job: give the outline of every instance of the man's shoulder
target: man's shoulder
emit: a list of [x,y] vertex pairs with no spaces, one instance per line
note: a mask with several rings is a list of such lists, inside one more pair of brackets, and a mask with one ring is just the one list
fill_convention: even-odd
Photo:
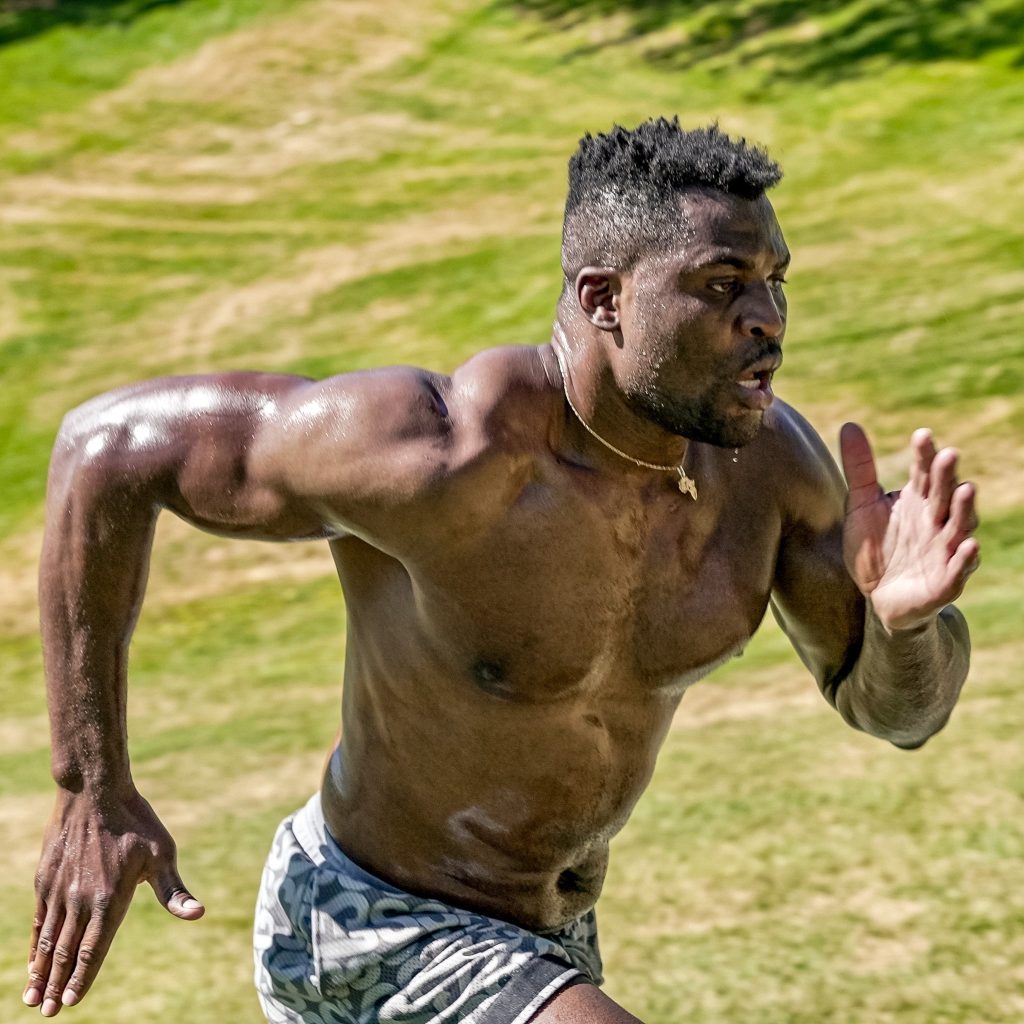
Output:
[[819,433],[801,413],[788,403],[777,398],[764,418],[763,427],[755,443],[757,456],[772,467],[771,477],[785,519],[807,521],[832,520],[845,497],[845,487],[834,458]]
[[540,347],[523,345],[494,348],[478,352],[452,374],[449,385],[450,407],[457,427],[474,436],[489,447],[513,449],[533,448],[546,435],[561,392]]
[[372,415],[376,433],[398,432],[406,437],[443,432],[456,441],[482,435],[493,441],[534,430],[548,418],[554,388],[538,346],[508,346],[479,351],[449,374],[414,367],[398,365],[348,373],[316,382],[304,397],[305,403],[321,404],[328,401],[336,413],[344,407],[358,416]]
[[277,434],[301,427],[332,445],[340,439],[351,448],[369,447],[379,452],[400,452],[414,460],[420,452],[425,481],[439,482],[493,454],[525,452],[545,436],[554,392],[539,348],[522,346],[482,350],[449,375],[412,366],[397,365],[346,373],[309,383],[296,393],[277,418]]
[[805,417],[792,405],[777,397],[764,417],[762,430],[758,440],[770,448],[773,456],[793,461],[795,467],[802,466],[812,471],[815,464],[827,449],[820,435]]

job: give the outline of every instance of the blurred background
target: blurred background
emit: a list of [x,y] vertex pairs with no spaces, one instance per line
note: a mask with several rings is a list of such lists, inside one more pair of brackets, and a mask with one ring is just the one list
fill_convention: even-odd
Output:
[[[910,430],[923,424],[963,450],[963,474],[980,484],[984,564],[962,601],[975,638],[974,672],[950,726],[919,753],[900,752],[844,727],[770,622],[742,657],[688,693],[650,789],[618,840],[600,912],[609,993],[651,1024],[917,1024],[1018,1022],[1024,1018],[1024,700],[1020,693],[1024,548],[1024,138],[1024,4],[1017,0],[521,0],[81,0],[0,0],[0,1001],[0,1021],[29,1019],[21,1003],[38,844],[52,800],[34,588],[48,452],[63,412],[91,395],[148,375],[248,368],[322,375],[400,361],[448,371],[481,347],[546,341],[560,282],[558,251],[566,163],[580,135],[675,112],[688,127],[718,119],[725,130],[767,145],[787,174],[772,196],[793,252],[786,365],[776,389],[806,414],[834,449],[838,425],[856,417],[871,434],[889,488],[904,482]],[[181,1019],[218,1024],[261,1020],[250,982],[251,908],[274,825],[312,792],[337,721],[345,613],[326,547],[217,541],[164,516],[131,662],[130,734],[135,780],[177,837],[184,880],[209,907],[201,924],[176,922],[141,890],[92,993],[70,1016],[80,1024]]]

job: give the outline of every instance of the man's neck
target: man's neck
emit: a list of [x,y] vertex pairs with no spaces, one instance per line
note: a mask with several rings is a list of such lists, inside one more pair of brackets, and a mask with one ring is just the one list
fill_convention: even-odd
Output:
[[615,380],[612,369],[604,355],[602,340],[595,328],[588,329],[560,319],[555,320],[550,344],[556,359],[565,395],[580,429],[574,432],[578,446],[605,464],[643,468],[643,462],[669,470],[685,462],[689,441],[659,427],[630,408]]

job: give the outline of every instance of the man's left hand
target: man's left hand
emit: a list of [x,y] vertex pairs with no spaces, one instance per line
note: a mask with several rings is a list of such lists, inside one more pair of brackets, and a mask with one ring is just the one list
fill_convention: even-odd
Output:
[[841,458],[849,489],[842,547],[847,568],[860,590],[871,602],[876,615],[889,631],[912,628],[927,623],[947,604],[956,599],[979,564],[979,545],[973,534],[978,524],[973,483],[957,483],[956,470],[959,454],[953,447],[936,452],[930,431],[919,428],[912,437],[913,455],[909,481],[901,491],[885,493],[879,486],[874,459],[865,433],[856,423],[845,423],[840,435]]

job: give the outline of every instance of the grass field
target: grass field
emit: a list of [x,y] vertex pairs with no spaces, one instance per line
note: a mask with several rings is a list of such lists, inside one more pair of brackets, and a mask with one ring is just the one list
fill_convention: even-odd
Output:
[[[450,369],[479,347],[546,339],[558,286],[558,237],[566,160],[581,133],[677,111],[688,124],[710,119],[768,145],[787,171],[774,199],[793,254],[787,363],[777,386],[831,441],[845,417],[869,427],[890,486],[901,484],[910,430],[923,423],[962,448],[964,471],[981,486],[984,565],[963,601],[975,638],[975,671],[950,727],[919,753],[903,753],[848,730],[824,704],[776,629],[767,627],[745,655],[686,696],[649,792],[617,842],[601,914],[609,993],[651,1024],[1008,1024],[1024,1019],[1024,703],[1019,691],[1024,560],[1024,246],[1023,9],[1020,0],[736,2],[392,0],[97,0],[75,4],[0,3],[0,688],[0,1022],[28,1019],[19,1003],[38,845],[52,795],[33,592],[47,454],[62,413],[89,395],[144,376],[245,367],[323,374],[397,361]],[[186,1019],[197,1024],[260,1020],[249,982],[251,904],[274,824],[311,792],[336,722],[345,615],[325,548],[222,542],[161,521],[148,598],[133,648],[130,727],[135,778],[178,839],[182,875],[209,907],[201,924],[177,923],[141,891],[92,994],[71,1016],[82,1024]]]

